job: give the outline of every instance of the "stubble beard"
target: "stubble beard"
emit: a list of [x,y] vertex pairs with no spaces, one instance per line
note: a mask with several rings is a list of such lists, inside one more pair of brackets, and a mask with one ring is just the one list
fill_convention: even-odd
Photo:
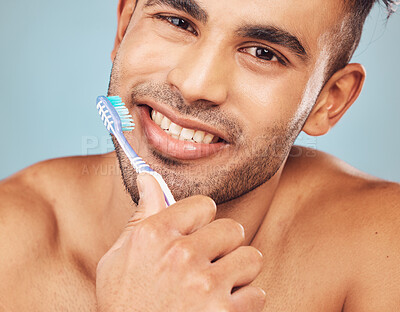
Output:
[[[270,180],[276,173],[284,162],[297,135],[276,135],[260,137],[257,144],[239,147],[231,151],[232,162],[223,164],[212,162],[206,165],[192,166],[183,165],[177,160],[168,158],[155,150],[151,150],[151,155],[145,160],[151,168],[161,174],[166,182],[177,201],[191,196],[200,194],[211,197],[217,205],[228,202],[244,195]],[[121,171],[122,179],[126,189],[133,201],[137,204],[139,200],[139,195],[136,184],[137,174],[115,137],[112,137]]]
[[[223,162],[219,161],[217,156],[212,157],[207,165],[189,165],[177,159],[170,158],[149,146],[150,153],[144,159],[152,169],[161,174],[166,182],[177,201],[195,195],[199,194],[211,197],[218,205],[234,200],[253,190],[270,180],[276,173],[285,161],[292,145],[300,131],[305,120],[305,117],[290,126],[277,125],[264,131],[264,133],[256,138],[248,138],[240,125],[240,120],[236,120],[230,116],[223,115],[220,111],[212,109],[210,105],[200,102],[198,104],[186,105],[180,94],[172,90],[165,84],[157,84],[153,82],[132,86],[132,98],[129,103],[125,100],[127,107],[137,104],[135,99],[144,95],[172,107],[183,115],[190,117],[194,117],[232,134],[231,138],[234,143],[230,148],[230,154],[227,162],[226,154]],[[133,201],[137,204],[139,200],[139,195],[136,184],[137,174],[116,139],[112,136],[121,172],[122,179],[126,189]],[[117,69],[118,59],[117,55],[110,80],[109,95],[118,95],[117,78],[119,78]]]

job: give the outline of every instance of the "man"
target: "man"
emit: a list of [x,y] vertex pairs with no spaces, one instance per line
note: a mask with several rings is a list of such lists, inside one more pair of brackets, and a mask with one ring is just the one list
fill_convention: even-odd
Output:
[[[399,185],[371,177],[324,153],[291,146],[300,131],[316,136],[324,134],[335,125],[360,94],[365,76],[364,68],[358,64],[348,64],[360,38],[363,23],[375,1],[313,0],[303,1],[300,6],[289,0],[228,1],[122,0],[119,5],[119,17],[109,94],[121,96],[134,118],[137,128],[125,134],[132,147],[164,178],[178,202],[166,209],[162,193],[156,181],[147,174],[137,176],[117,142],[115,154],[58,159],[39,163],[16,174],[1,183],[0,226],[1,253],[0,262],[0,308],[4,311],[351,311],[400,311],[400,255],[398,238],[400,233]],[[117,175],[112,173],[115,167],[121,168]]]

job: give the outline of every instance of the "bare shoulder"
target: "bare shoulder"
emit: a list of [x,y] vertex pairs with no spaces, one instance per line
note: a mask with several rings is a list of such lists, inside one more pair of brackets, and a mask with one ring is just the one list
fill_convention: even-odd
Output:
[[[66,305],[70,304],[67,298],[75,298],[75,304],[81,303],[80,299],[85,298],[87,303],[90,296],[86,296],[90,287],[82,281],[85,276],[79,269],[75,263],[75,254],[71,253],[71,237],[75,238],[76,228],[85,228],[80,224],[79,211],[84,219],[85,212],[82,208],[87,203],[82,200],[86,187],[91,188],[94,184],[92,171],[99,163],[98,157],[69,157],[44,161],[31,166],[19,172],[0,182],[0,274],[2,282],[0,284],[0,311],[54,310],[55,306]],[[68,224],[76,224],[72,228]]]
[[58,235],[58,225],[52,205],[42,189],[46,187],[46,180],[43,174],[49,164],[40,163],[21,171],[0,182],[0,244],[1,248],[0,265],[0,275],[2,279],[0,286],[0,301],[4,306],[0,305],[0,309],[10,309],[12,305],[20,300],[18,293],[21,293],[19,289],[26,279],[32,278],[32,268],[40,266],[39,262],[48,258],[54,251],[57,245]]
[[[0,283],[5,287],[9,287],[14,282],[21,278],[19,269],[27,271],[27,268],[31,266],[33,261],[44,261],[50,257],[60,248],[60,233],[62,229],[60,206],[61,201],[72,203],[75,194],[75,190],[90,180],[89,175],[80,174],[83,164],[89,161],[78,157],[72,157],[44,161],[31,166],[15,174],[0,182],[0,243],[1,247],[0,266],[0,276],[9,283]],[[0,285],[0,294],[4,294],[4,290]]]
[[[48,183],[46,180],[46,171],[48,167],[48,162],[42,162],[29,167],[11,176],[4,180],[0,181],[0,238],[2,241],[2,251],[16,257],[13,259],[24,261],[37,256],[40,248],[31,249],[34,246],[38,247],[36,243],[41,242],[40,247],[51,243],[49,239],[56,236],[57,230],[57,224],[51,201],[46,195],[46,188]],[[1,257],[1,269],[7,268],[6,257]]]
[[[101,155],[93,156],[81,156],[52,159],[40,162],[28,167],[5,179],[0,182],[0,225],[2,229],[8,229],[15,226],[15,230],[20,232],[20,236],[27,236],[38,239],[38,235],[32,235],[34,230],[36,234],[42,230],[50,231],[50,233],[55,234],[58,230],[58,221],[66,211],[65,206],[69,207],[69,212],[78,202],[82,202],[82,196],[86,188],[91,189],[99,180],[92,177],[103,175],[99,171],[104,167],[104,162]],[[55,237],[55,235],[45,235],[47,237]]]
[[318,196],[323,203],[332,200],[331,204],[335,202],[361,204],[376,208],[376,206],[389,208],[398,206],[398,201],[400,194],[400,184],[394,182],[386,181],[363,172],[355,168],[334,156],[321,151],[303,147],[295,146],[292,151],[289,157],[282,175],[282,189],[287,190],[286,186],[299,185],[292,190],[305,200],[315,200]]
[[[279,189],[271,211],[281,223],[278,242],[285,254],[276,254],[282,263],[287,263],[282,274],[301,275],[296,278],[313,279],[314,285],[325,285],[310,292],[310,297],[317,298],[325,292],[325,299],[321,298],[321,302],[335,299],[339,306],[344,303],[344,311],[398,311],[400,307],[400,250],[400,187],[398,183],[383,180],[364,173],[335,157],[325,153],[301,147],[295,147],[294,154],[289,159],[282,175],[282,184]],[[286,208],[291,213],[280,217],[279,212]],[[274,227],[270,223],[265,229]],[[289,287],[289,282],[283,286]]]
[[[287,185],[297,185],[293,189],[294,198],[300,208],[297,221],[301,221],[304,214],[309,221],[315,219],[327,229],[327,233],[334,228],[340,228],[347,235],[354,235],[360,248],[364,246],[369,248],[373,244],[378,241],[383,244],[400,233],[400,183],[386,181],[360,171],[339,159],[326,153],[309,149],[303,148],[303,156],[288,161],[289,170],[283,178]],[[391,247],[397,244],[400,252],[400,240],[391,243]],[[375,238],[371,240],[371,235]],[[376,241],[376,237],[381,238]]]

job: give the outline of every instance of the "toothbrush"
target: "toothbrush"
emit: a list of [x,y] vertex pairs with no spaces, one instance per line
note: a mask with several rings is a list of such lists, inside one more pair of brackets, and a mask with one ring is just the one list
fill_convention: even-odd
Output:
[[164,194],[165,201],[167,206],[174,204],[175,200],[170,190],[160,174],[151,169],[149,165],[140,157],[136,153],[125,138],[123,131],[131,131],[134,129],[135,125],[132,117],[119,96],[110,96],[112,97],[99,96],[97,99],[97,110],[103,122],[109,133],[114,135],[137,173],[145,172],[155,177],[161,188]]

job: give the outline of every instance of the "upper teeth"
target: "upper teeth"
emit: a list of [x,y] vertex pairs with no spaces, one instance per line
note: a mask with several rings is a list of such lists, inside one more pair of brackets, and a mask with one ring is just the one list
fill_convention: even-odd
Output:
[[151,116],[152,120],[162,128],[165,132],[171,136],[176,139],[188,141],[192,142],[209,144],[211,143],[215,143],[220,139],[212,134],[207,133],[203,131],[184,128],[172,122],[166,117],[159,112],[152,110]]

